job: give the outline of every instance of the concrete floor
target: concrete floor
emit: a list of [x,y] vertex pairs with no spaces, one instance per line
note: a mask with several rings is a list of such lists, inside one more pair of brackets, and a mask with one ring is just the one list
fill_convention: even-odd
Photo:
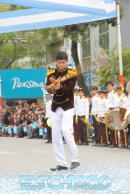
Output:
[[[0,183],[0,194],[11,193],[13,194],[18,193],[22,194],[29,193],[57,193],[74,194],[72,192],[81,194],[84,193],[89,194],[93,193],[94,194],[130,194],[130,150],[128,149],[112,148],[98,147],[90,145],[88,146],[78,146],[79,154],[81,163],[80,167],[74,170],[65,172],[59,172],[53,173],[48,169],[56,165],[53,155],[52,148],[52,144],[46,144],[44,140],[40,139],[28,139],[24,138],[4,137],[0,137]],[[29,190],[28,188],[21,189],[21,185],[19,182],[19,177],[21,176],[25,177],[29,175],[37,177],[38,175],[45,176],[54,176],[52,175],[61,176],[71,175],[78,176],[87,176],[88,180],[94,176],[94,181],[95,181],[102,176],[106,176],[107,179],[111,180],[108,188],[102,190],[98,185],[92,188],[88,187],[86,189],[71,191],[68,190],[64,191],[56,191],[50,190],[48,191],[43,189],[35,190],[34,188]],[[70,163],[70,155],[68,151],[66,144],[65,146],[65,150],[67,157]]]

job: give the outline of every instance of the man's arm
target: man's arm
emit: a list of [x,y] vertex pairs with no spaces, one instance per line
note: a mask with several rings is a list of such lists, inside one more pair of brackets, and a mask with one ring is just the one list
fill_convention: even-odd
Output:
[[[47,82],[46,86],[51,85],[49,86],[54,86],[52,87],[47,88],[49,87],[44,88],[50,93],[56,93],[58,95],[67,94],[67,95],[71,92],[72,92],[76,84],[77,79],[77,75],[75,70],[69,70],[69,74],[67,75],[71,76],[66,80],[64,81],[63,82],[62,77],[60,77],[57,79],[53,78],[53,74],[49,75],[47,78]],[[62,79],[63,83],[61,81]]]
[[60,88],[55,91],[57,95],[61,95],[64,94],[69,95],[69,93],[72,93],[75,87],[77,79],[77,77],[73,77],[75,78],[72,78],[68,80],[64,83],[60,85]]
[[54,77],[53,79],[53,73],[54,75],[55,71],[54,69],[50,69],[49,71],[48,69],[47,76],[46,86],[44,86],[44,89],[47,90],[48,93],[54,94],[56,92],[54,90],[46,88],[48,87],[45,87],[53,83],[55,79]]

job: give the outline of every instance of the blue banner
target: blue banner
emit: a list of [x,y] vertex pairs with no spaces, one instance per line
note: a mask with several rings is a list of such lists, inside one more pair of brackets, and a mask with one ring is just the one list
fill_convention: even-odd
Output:
[[42,98],[43,96],[43,91],[42,89],[45,84],[45,81],[47,69],[45,68],[41,68],[43,69],[32,69],[14,70],[0,70],[0,75],[2,82],[1,81],[2,87],[2,95],[3,99],[23,99]]

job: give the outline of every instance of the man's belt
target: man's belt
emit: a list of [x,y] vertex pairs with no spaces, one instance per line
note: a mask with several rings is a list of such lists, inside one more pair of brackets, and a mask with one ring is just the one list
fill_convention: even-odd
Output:
[[54,100],[52,101],[55,103],[59,105],[64,103],[68,101],[70,99],[67,99],[61,102],[58,102]]

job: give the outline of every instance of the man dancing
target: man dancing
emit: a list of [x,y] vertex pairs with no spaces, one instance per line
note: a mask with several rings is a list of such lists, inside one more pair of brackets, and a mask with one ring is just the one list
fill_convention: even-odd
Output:
[[73,69],[69,69],[68,66],[68,55],[64,52],[61,51],[57,53],[56,58],[56,69],[52,70],[49,70],[47,76],[47,83],[45,87],[45,89],[50,93],[54,93],[53,97],[51,109],[52,109],[52,114],[51,118],[52,124],[52,142],[55,158],[58,164],[55,168],[53,168],[49,169],[53,171],[60,170],[68,170],[68,164],[64,151],[64,147],[62,139],[63,136],[64,138],[66,143],[69,148],[71,155],[71,162],[70,169],[73,169],[79,166],[80,166],[80,164],[78,160],[78,153],[76,145],[74,139],[73,125],[74,105],[74,99],[73,92],[76,82],[77,78],[76,71]]

